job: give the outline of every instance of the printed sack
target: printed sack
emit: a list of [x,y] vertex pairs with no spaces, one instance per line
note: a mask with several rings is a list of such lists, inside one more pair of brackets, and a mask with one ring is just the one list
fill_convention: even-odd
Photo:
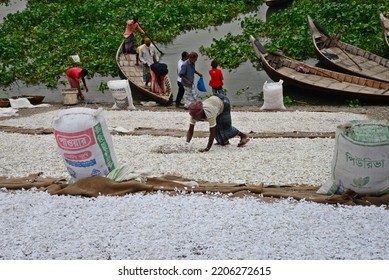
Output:
[[88,108],[71,108],[62,111],[52,119],[52,126],[57,146],[66,166],[68,172],[71,177],[73,182],[77,181],[81,179],[96,176],[105,176],[117,167],[117,161],[113,146],[112,139],[104,118],[102,114],[102,109],[97,110]]
[[335,141],[335,148],[331,166],[331,178],[321,186],[317,193],[330,195],[333,194],[340,194],[349,189],[359,194],[380,195],[389,193],[389,122],[378,120],[363,120],[361,121],[351,121],[348,123],[337,127]]
[[133,106],[133,101],[131,91],[128,80],[112,80],[107,82],[107,84],[114,99],[114,104],[112,108],[113,109],[118,109],[131,110],[136,109],[134,105]]

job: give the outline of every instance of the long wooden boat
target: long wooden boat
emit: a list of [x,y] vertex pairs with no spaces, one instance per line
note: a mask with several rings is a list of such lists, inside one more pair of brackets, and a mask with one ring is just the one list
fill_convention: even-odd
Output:
[[292,2],[292,0],[266,0],[265,2],[267,6],[272,7],[282,6],[288,4]]
[[168,75],[165,76],[165,87],[166,93],[162,95],[157,93],[153,92],[150,87],[146,87],[143,80],[143,71],[141,65],[136,65],[136,54],[125,54],[122,52],[124,40],[119,47],[116,54],[116,60],[120,73],[123,78],[128,79],[132,92],[138,94],[148,100],[152,100],[157,102],[163,105],[169,105],[172,101],[172,88],[170,80]]
[[379,17],[380,17],[380,21],[384,37],[386,44],[388,47],[389,49],[389,19],[387,18],[381,13]]
[[250,35],[250,39],[255,53],[269,77],[276,82],[283,80],[284,85],[300,89],[314,93],[322,93],[329,94],[333,96],[339,96],[351,98],[364,99],[389,100],[389,83],[346,74],[330,70],[309,65],[293,59],[281,54],[267,52],[258,39]]
[[385,82],[389,82],[389,60],[359,48],[340,41],[337,36],[330,36],[326,30],[309,16],[307,16],[307,20],[315,50],[316,55],[318,59],[332,69],[338,71],[350,74],[377,80]]

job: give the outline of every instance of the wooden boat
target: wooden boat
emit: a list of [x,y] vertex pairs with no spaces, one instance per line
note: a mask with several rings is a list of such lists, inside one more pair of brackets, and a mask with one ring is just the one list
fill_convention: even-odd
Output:
[[169,105],[172,101],[172,89],[170,80],[167,74],[165,77],[165,87],[166,93],[163,95],[157,94],[159,93],[152,92],[150,87],[145,87],[143,79],[143,71],[141,65],[136,65],[136,54],[125,54],[122,52],[124,40],[119,47],[116,54],[116,61],[120,71],[120,75],[129,81],[132,93],[139,94],[142,98],[155,101],[163,105]]
[[386,44],[388,47],[389,49],[389,19],[387,18],[381,13],[379,17],[380,17],[380,21],[382,28],[383,33]]
[[10,105],[9,99],[7,98],[0,98],[0,107],[9,107]]
[[265,2],[267,6],[272,7],[280,6],[288,4],[292,2],[292,0],[266,0]]
[[389,101],[389,83],[379,81],[337,72],[330,70],[312,66],[277,53],[268,53],[258,40],[251,36],[250,38],[255,53],[269,77],[276,82],[282,79],[284,85],[313,92],[329,94],[333,96],[352,97],[352,98],[385,100]]
[[309,16],[307,16],[307,20],[315,50],[316,55],[318,59],[332,69],[338,71],[350,74],[377,80],[385,82],[389,82],[389,60],[359,48],[340,41],[337,35],[331,37],[324,28]]

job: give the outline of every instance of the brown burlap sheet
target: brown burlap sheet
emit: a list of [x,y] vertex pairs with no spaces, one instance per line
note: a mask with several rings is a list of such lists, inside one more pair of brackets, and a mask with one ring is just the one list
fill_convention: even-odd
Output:
[[[277,199],[288,198],[293,198],[297,200],[305,200],[320,203],[353,205],[389,205],[389,194],[378,196],[360,195],[353,192],[349,191],[341,195],[333,195],[329,196],[316,193],[320,186],[298,185],[269,185],[235,184],[217,183],[202,181],[196,181],[180,177],[168,175],[160,177],[147,178],[144,183],[134,180],[122,182],[117,182],[107,178],[98,176],[80,180],[73,184],[68,184],[65,179],[58,178],[42,177],[42,174],[31,174],[30,176],[19,178],[12,178],[0,177],[0,188],[4,188],[8,190],[18,190],[35,188],[53,195],[76,195],[90,197],[96,197],[101,195],[118,196],[140,192],[147,193],[151,193],[159,191],[177,195],[184,195],[190,193],[201,193],[212,195],[231,194],[230,197],[240,197],[249,196],[254,197],[261,201],[272,202]],[[191,186],[194,182],[195,186]]]
[[[280,132],[254,132],[252,131],[248,133],[250,138],[335,138],[335,132],[312,132],[302,131]],[[125,132],[112,131],[111,134],[116,135],[120,135],[139,136],[144,135],[159,136],[182,137],[186,137],[187,130],[173,129],[159,129],[143,127],[136,127],[133,131]],[[51,128],[25,128],[9,126],[4,126],[0,125],[0,131],[10,133],[14,133],[34,135],[41,135],[52,134],[53,132]],[[194,131],[194,137],[200,138],[204,138],[208,137],[209,133],[208,131]]]

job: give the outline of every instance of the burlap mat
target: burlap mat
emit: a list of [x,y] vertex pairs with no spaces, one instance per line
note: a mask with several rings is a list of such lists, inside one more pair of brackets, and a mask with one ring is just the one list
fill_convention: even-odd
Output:
[[65,179],[57,178],[45,178],[41,176],[43,174],[33,174],[29,176],[21,178],[12,178],[0,177],[0,188],[4,188],[10,190],[16,190],[36,188],[42,191],[46,191],[50,194],[55,195],[76,195],[90,197],[96,197],[101,195],[116,196],[122,196],[127,194],[140,192],[149,193],[160,191],[176,195],[184,195],[190,193],[203,193],[209,195],[215,195],[230,194],[229,197],[242,197],[249,196],[254,197],[261,201],[272,202],[277,199],[286,198],[293,198],[297,200],[305,200],[320,203],[352,205],[389,205],[389,194],[378,196],[360,195],[353,192],[349,191],[341,195],[333,195],[329,196],[316,193],[320,186],[298,185],[269,185],[261,184],[257,185],[245,184],[233,184],[217,183],[202,181],[196,181],[180,177],[170,175],[159,177],[147,178],[144,183],[134,180],[123,182],[117,182],[107,178],[98,176],[80,180],[73,184],[68,184]]
[[[252,131],[248,133],[250,138],[335,138],[335,132],[311,132],[303,131],[281,132],[254,132]],[[138,127],[131,131],[125,132],[115,131],[115,130],[110,133],[113,135],[120,135],[139,136],[144,135],[159,136],[182,137],[186,137],[187,130],[173,129],[159,129],[143,127]],[[52,134],[53,132],[51,128],[25,128],[9,126],[4,126],[0,125],[0,131],[10,133],[14,133],[34,135],[41,135]],[[193,137],[202,138],[208,137],[209,133],[208,131],[195,131]]]

